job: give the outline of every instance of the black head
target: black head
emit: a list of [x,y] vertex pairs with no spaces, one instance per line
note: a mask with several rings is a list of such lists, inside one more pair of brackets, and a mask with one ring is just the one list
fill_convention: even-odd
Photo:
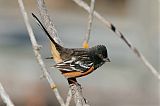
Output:
[[99,45],[95,46],[91,48],[90,49],[90,56],[92,60],[94,63],[94,67],[95,69],[101,66],[106,62],[110,62],[109,58],[108,57],[107,48],[103,45]]
[[94,47],[96,51],[96,53],[95,51],[96,55],[100,58],[105,62],[110,62],[109,58],[108,57],[107,48],[103,45],[98,45]]

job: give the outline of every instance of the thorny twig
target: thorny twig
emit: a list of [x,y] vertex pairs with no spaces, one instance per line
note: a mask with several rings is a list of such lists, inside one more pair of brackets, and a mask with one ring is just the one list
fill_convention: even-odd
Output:
[[[44,0],[37,0],[38,4],[38,7],[40,12],[41,18],[46,28],[49,33],[57,43],[62,44],[58,37],[58,35],[56,30],[47,12],[47,8],[46,8]],[[73,95],[74,99],[76,106],[88,106],[88,105],[82,94],[82,89],[80,85],[78,84],[72,84],[72,86],[70,86],[70,87],[72,95],[68,95],[66,102],[66,105],[70,105],[69,104]],[[52,43],[51,45],[52,49],[51,51],[53,55],[55,62],[58,62],[62,61],[59,57],[58,53],[56,52],[55,47]],[[69,94],[70,92],[70,91],[68,92]],[[58,38],[58,42],[57,40]]]
[[[160,75],[156,69],[151,65],[141,52],[128,41],[121,32],[117,30],[115,26],[110,22],[108,21],[98,13],[99,12],[94,11],[94,16],[97,18],[103,23],[110,29],[115,33],[116,33],[116,35],[122,39],[133,52],[144,64],[152,73],[154,76],[160,80]],[[87,3],[86,3],[82,0],[73,0],[75,3],[84,9],[88,12],[90,12],[90,8]]]
[[6,105],[7,106],[14,106],[14,105],[6,92],[3,87],[1,83],[0,84],[0,95],[3,101]]
[[55,84],[47,70],[45,65],[42,59],[39,51],[40,49],[40,47],[37,42],[34,35],[30,24],[29,21],[26,10],[25,11],[24,5],[22,0],[18,0],[19,6],[24,19],[24,21],[26,25],[29,35],[32,45],[33,49],[34,52],[38,62],[43,72],[45,77],[49,83],[51,88],[54,92],[57,99],[61,105],[61,106],[65,106],[62,98],[59,93],[58,89],[57,89]]
[[90,10],[88,20],[88,25],[86,34],[84,44],[83,42],[83,47],[86,48],[90,47],[88,45],[88,43],[90,38],[91,28],[93,20],[93,14],[95,6],[95,0],[91,0],[90,6]]

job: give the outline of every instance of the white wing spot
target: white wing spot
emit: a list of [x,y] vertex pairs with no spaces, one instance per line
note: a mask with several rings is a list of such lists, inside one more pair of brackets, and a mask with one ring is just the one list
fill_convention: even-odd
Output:
[[73,61],[74,60],[71,60],[67,61],[62,62],[64,63],[72,63]]
[[92,63],[91,63],[87,65],[89,65],[90,66],[94,64]]
[[61,68],[57,68],[60,70],[67,71],[71,71],[73,70]]
[[87,66],[82,64],[83,63],[78,64],[82,67],[87,68],[91,68]]

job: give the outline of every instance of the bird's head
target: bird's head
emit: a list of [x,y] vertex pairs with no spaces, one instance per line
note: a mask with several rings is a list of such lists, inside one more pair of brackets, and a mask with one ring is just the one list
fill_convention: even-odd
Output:
[[110,59],[108,57],[107,48],[103,45],[98,45],[96,46],[95,46],[91,48],[90,48],[89,52],[90,50],[90,57],[94,63],[94,67],[95,69],[101,66],[106,62],[110,62]]
[[98,45],[93,48],[95,48],[95,52],[97,56],[105,62],[110,62],[110,59],[108,57],[107,48],[103,45]]

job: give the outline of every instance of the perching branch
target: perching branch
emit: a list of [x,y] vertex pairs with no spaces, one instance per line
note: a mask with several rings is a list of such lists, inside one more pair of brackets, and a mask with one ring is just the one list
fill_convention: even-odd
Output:
[[[99,12],[94,11],[94,16],[97,18],[110,29],[115,33],[116,33],[117,36],[123,41],[127,44],[127,45],[133,52],[143,63],[152,73],[154,76],[160,80],[160,75],[156,69],[151,65],[141,52],[128,41],[121,32],[117,30],[115,26],[110,22],[108,21],[98,13]],[[82,0],[73,0],[75,3],[84,9],[88,12],[90,12],[90,8],[87,3],[86,3]]]
[[[44,0],[37,0],[38,4],[38,9],[39,7],[40,14],[42,21],[44,24],[46,28],[49,33],[53,38],[55,41],[61,45],[62,44],[59,38],[58,37],[57,31],[56,30],[48,14],[47,9],[45,5],[45,4]],[[67,99],[66,100],[66,105],[70,105],[69,104],[73,95],[76,106],[88,106],[85,99],[84,98],[82,94],[82,89],[79,84],[74,84],[70,85],[70,87],[71,91],[72,95],[68,95]],[[51,43],[51,51],[54,58],[55,62],[60,62],[62,61],[59,54],[56,49],[53,43]],[[70,92],[70,91],[68,92],[69,94]]]
[[1,83],[0,84],[0,95],[3,101],[6,105],[7,106],[14,106],[14,105],[6,92],[3,87]]
[[45,65],[42,59],[39,51],[40,49],[40,47],[37,42],[34,35],[30,24],[29,21],[27,14],[27,13],[24,7],[23,2],[22,0],[18,0],[19,6],[24,19],[24,21],[26,25],[29,35],[32,45],[33,49],[34,52],[38,62],[43,72],[45,77],[49,83],[51,88],[54,92],[57,99],[61,105],[61,106],[65,106],[64,103],[64,102],[61,96],[60,95],[58,90],[55,84],[47,70]]
[[88,25],[86,34],[85,39],[83,45],[84,48],[88,48],[89,46],[88,42],[89,42],[91,30],[91,28],[93,20],[93,14],[95,6],[95,0],[91,0],[90,5],[90,10],[88,20]]
[[67,96],[65,105],[68,106],[69,106],[72,98],[72,93],[70,88],[69,87],[68,95]]
[[72,93],[73,97],[74,95],[74,100],[76,104],[76,106],[91,106],[87,103],[89,102],[83,97],[81,85],[77,84],[71,84],[70,86]]

